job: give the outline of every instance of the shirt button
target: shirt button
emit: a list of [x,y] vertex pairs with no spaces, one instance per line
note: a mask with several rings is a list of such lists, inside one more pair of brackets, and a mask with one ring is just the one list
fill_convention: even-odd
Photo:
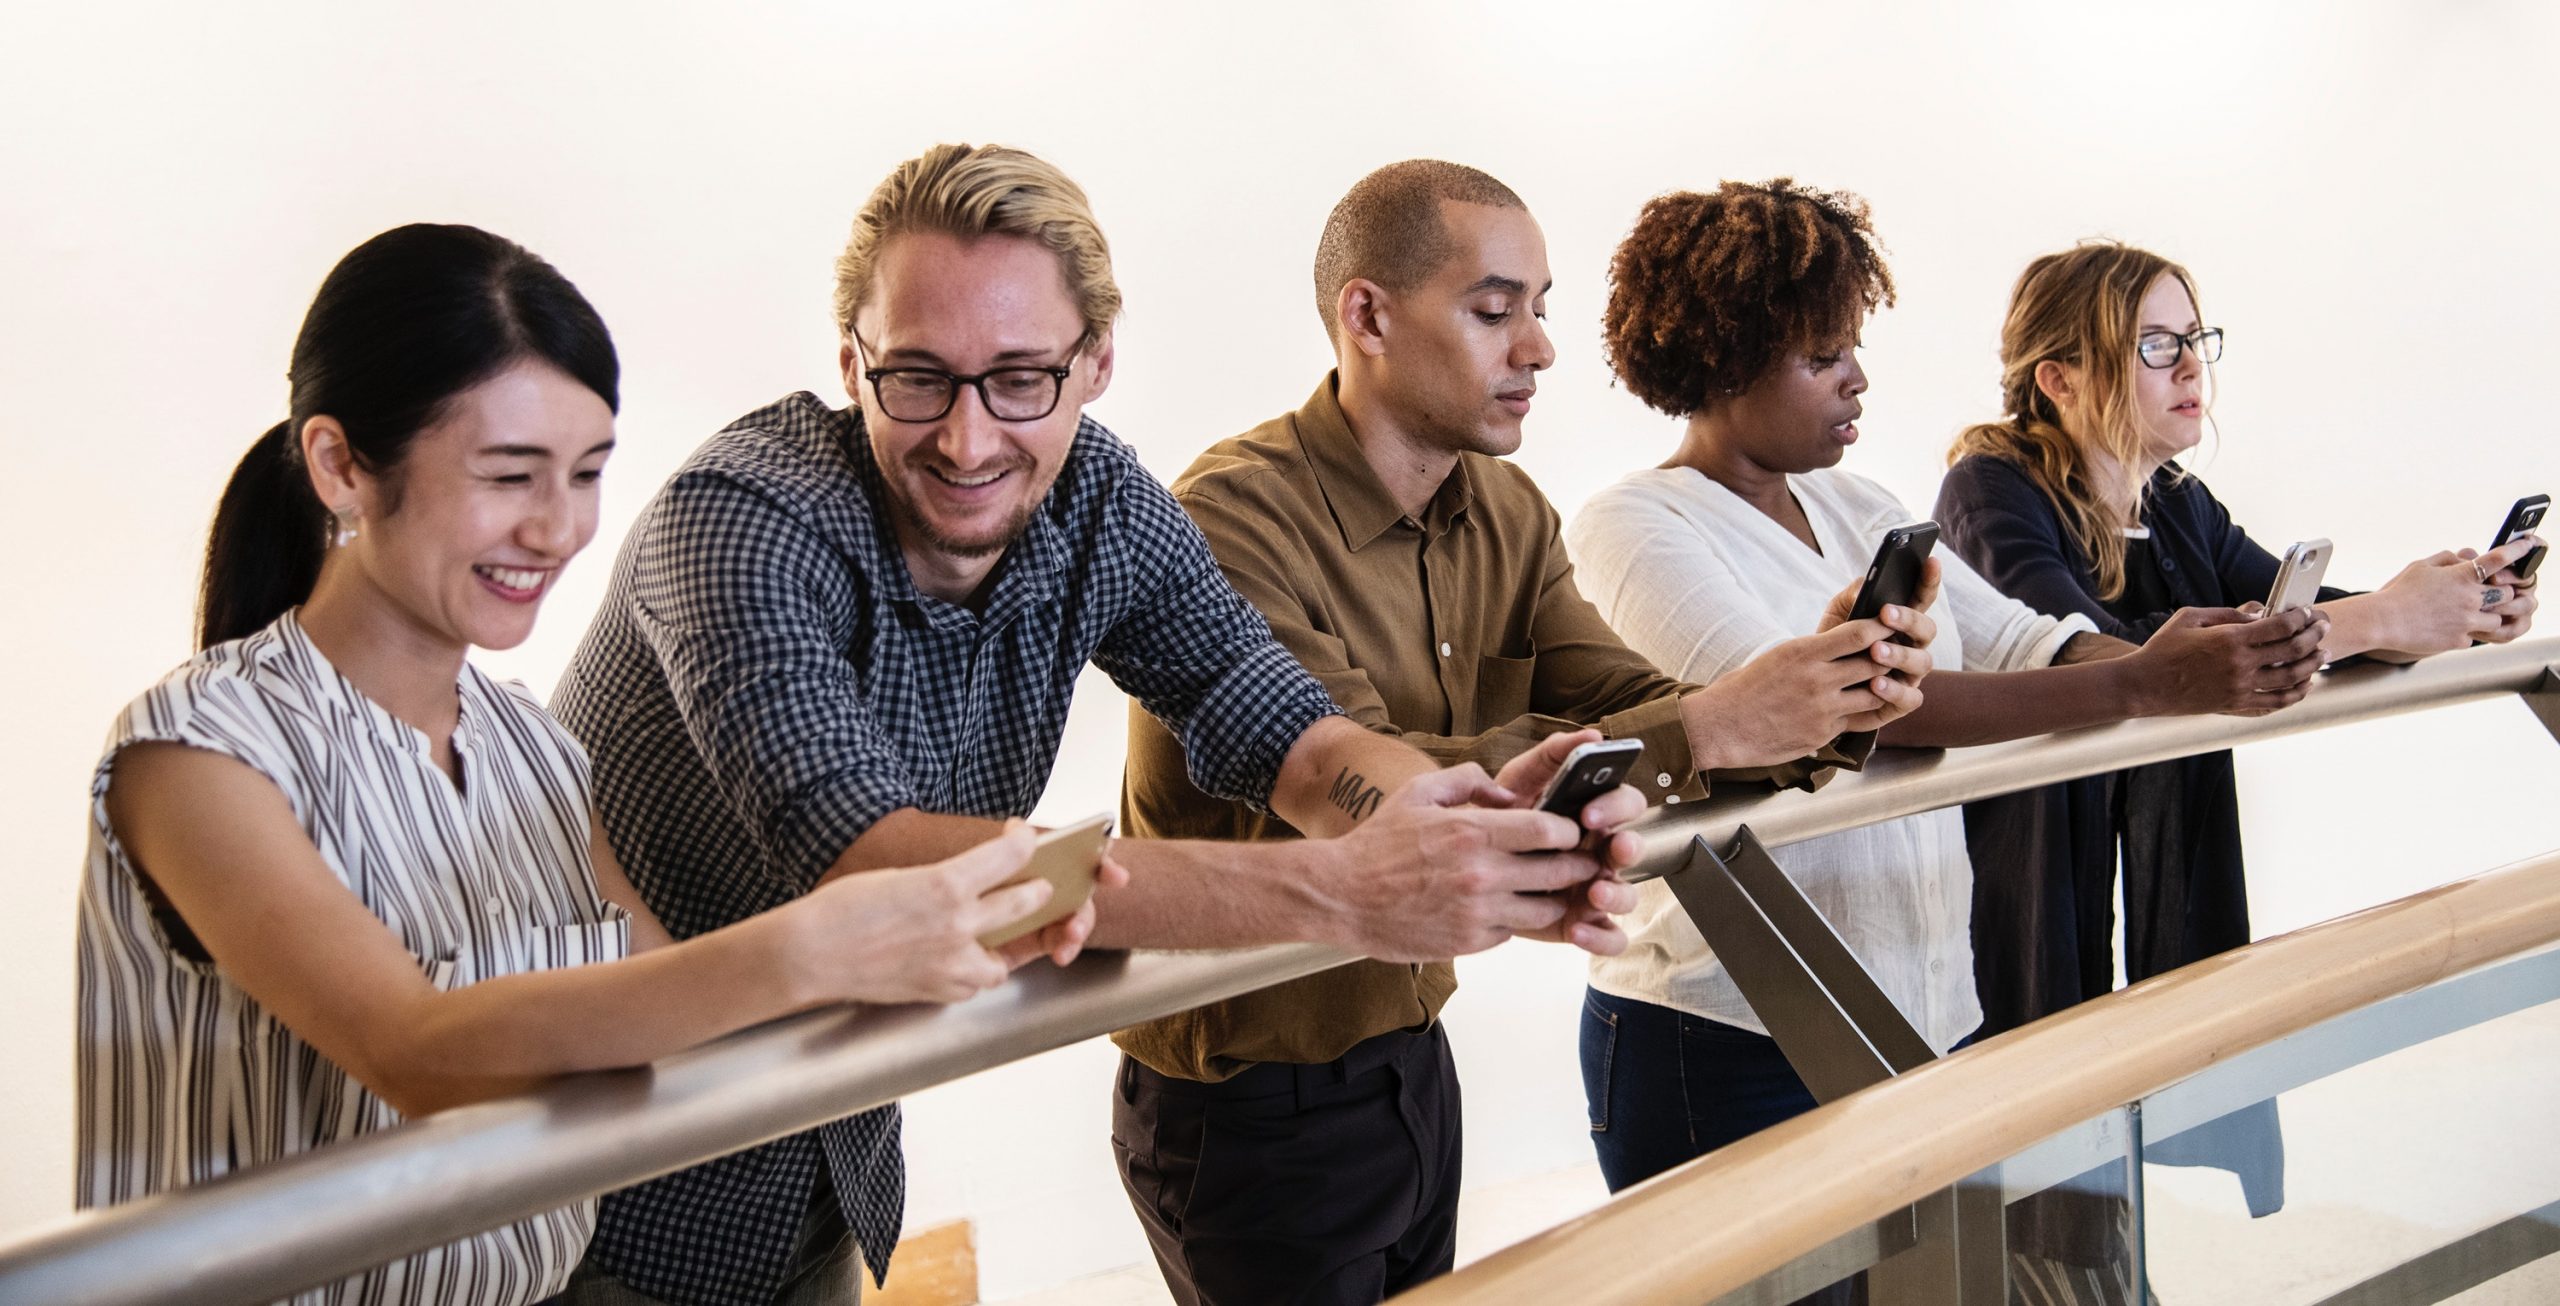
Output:
[[1439,646],[1439,652],[1441,657],[1446,658],[1452,655],[1452,647],[1449,643],[1444,641]]
[[1945,968],[1945,963],[1941,960],[1934,960],[1929,963],[1930,972],[1934,975],[1943,975]]
[[2161,569],[2165,572],[2173,572],[2177,569],[2174,559],[2164,557],[2159,560]]
[[485,902],[487,914],[494,919],[503,916],[505,911],[505,905],[501,900],[495,897],[491,897]]
[[1681,797],[1675,793],[1665,798],[1665,805],[1677,804],[1681,801]]
[[1674,782],[1674,778],[1668,771],[1657,774],[1656,782],[1658,787],[1669,788]]

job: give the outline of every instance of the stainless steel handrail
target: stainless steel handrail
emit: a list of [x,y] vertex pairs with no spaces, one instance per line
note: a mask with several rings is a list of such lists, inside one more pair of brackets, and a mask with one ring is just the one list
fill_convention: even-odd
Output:
[[[533,1094],[449,1111],[382,1133],[161,1196],[78,1216],[0,1244],[0,1302],[141,1303],[165,1300],[174,1289],[197,1302],[267,1301],[430,1246],[717,1156],[1062,1045],[1348,961],[1331,949],[1299,945],[1225,953],[1096,955],[1062,971],[1041,968],[963,1005],[817,1012],[745,1031],[641,1070],[570,1076]],[[2052,781],[2391,715],[2547,688],[2560,674],[2560,638],[2448,654],[2408,668],[2365,668],[2332,675],[2301,704],[2268,718],[2162,718],[1956,752],[1885,756],[1819,791],[1716,801],[1658,812],[1643,825],[1647,851],[1633,874],[1658,877],[1680,865],[1694,836],[1722,843],[1746,820],[1769,847]]]
[[1678,869],[1696,836],[1722,848],[1747,823],[1762,846],[1771,848],[1997,794],[2395,715],[2534,691],[2560,679],[2560,637],[2440,655],[2406,667],[2368,666],[2325,674],[2312,693],[2295,706],[2264,717],[2189,716],[2145,719],[1956,750],[1880,750],[1861,773],[1839,776],[1818,791],[1714,798],[1696,806],[1659,808],[1637,827],[1645,835],[1645,854],[1628,878],[1650,878]]

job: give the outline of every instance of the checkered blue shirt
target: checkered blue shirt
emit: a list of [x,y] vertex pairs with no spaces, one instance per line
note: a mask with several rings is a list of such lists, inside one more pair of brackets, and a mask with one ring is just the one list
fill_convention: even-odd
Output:
[[[604,829],[635,884],[676,937],[698,935],[801,896],[874,821],[899,808],[996,818],[1028,813],[1051,775],[1078,672],[1090,660],[1184,741],[1194,782],[1220,798],[1264,804],[1285,753],[1307,727],[1337,709],[1226,582],[1191,520],[1121,441],[1089,418],[1081,423],[1055,486],[997,568],[991,592],[977,611],[917,592],[881,506],[888,501],[857,410],[833,410],[805,391],[741,418],[710,439],[660,491],[624,542],[605,602],[561,683],[553,710],[591,752]],[[776,1293],[824,1160],[867,1261],[883,1275],[900,1228],[905,1183],[897,1107],[889,1106],[605,1196],[591,1256],[632,1288],[677,1303],[765,1303]]]

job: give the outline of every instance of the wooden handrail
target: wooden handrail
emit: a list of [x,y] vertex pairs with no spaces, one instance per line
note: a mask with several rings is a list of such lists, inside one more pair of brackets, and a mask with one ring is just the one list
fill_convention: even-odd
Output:
[[2560,941],[2560,852],[2554,852],[2226,953],[2095,1000],[1819,1108],[1628,1190],[1607,1205],[1395,1299],[1402,1306],[1703,1301],[1733,1291],[1847,1230],[1913,1204],[2074,1125],[2142,1098],[2247,1050],[2476,967]]

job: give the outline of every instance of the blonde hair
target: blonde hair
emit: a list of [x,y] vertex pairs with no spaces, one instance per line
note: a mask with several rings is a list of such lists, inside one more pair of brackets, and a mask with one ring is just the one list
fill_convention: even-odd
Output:
[[938,232],[967,240],[995,234],[1036,240],[1057,255],[1064,280],[1086,327],[1079,346],[1095,341],[1114,324],[1123,306],[1106,242],[1084,191],[1057,167],[1025,151],[1000,145],[940,144],[899,165],[875,189],[855,217],[848,243],[836,262],[834,313],[840,332],[850,337],[854,318],[872,292],[879,252],[890,237],[911,232]]
[[[2018,464],[2054,504],[2065,531],[2088,560],[2102,600],[2115,600],[2125,591],[2125,545],[2118,505],[2130,504],[2138,520],[2147,494],[2141,427],[2134,414],[2140,301],[2161,274],[2173,275],[2194,300],[2193,279],[2183,267],[2156,254],[2109,240],[2096,240],[2032,260],[2015,285],[2001,337],[2003,420],[1967,427],[1952,442],[1950,463],[1980,453]],[[2080,368],[2086,401],[2084,429],[2077,437],[2064,429],[2057,406],[2036,384],[2035,371],[2048,360]],[[2119,484],[2100,485],[2100,460],[2101,453]]]

